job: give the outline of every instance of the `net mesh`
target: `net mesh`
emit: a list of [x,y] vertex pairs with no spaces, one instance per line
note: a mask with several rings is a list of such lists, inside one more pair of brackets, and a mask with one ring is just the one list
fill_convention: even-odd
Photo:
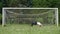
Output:
[[24,23],[22,24],[26,23],[24,24],[29,24],[33,21],[38,21],[42,23],[43,24],[54,24],[55,22],[55,10],[53,9],[8,9],[4,10],[6,11],[6,16],[5,20],[8,25],[8,23],[11,24],[12,23],[21,24]]

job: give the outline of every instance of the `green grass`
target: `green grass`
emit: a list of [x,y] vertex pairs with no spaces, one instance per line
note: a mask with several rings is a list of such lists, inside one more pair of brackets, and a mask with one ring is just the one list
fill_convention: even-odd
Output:
[[30,25],[24,24],[9,24],[11,25],[7,25],[6,27],[2,27],[0,24],[0,34],[60,34],[60,27],[57,27],[53,25],[40,27],[35,25],[32,27]]

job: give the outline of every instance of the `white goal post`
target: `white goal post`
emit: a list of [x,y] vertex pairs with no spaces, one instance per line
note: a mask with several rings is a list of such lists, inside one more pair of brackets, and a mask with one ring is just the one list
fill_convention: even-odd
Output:
[[[3,27],[5,23],[6,11],[4,10],[9,9],[51,9],[55,10],[55,16],[56,20],[55,21],[58,28],[58,8],[18,8],[14,7],[16,8],[8,7],[4,7],[6,8],[2,8],[2,25]],[[13,12],[12,11],[12,13],[13,13]]]

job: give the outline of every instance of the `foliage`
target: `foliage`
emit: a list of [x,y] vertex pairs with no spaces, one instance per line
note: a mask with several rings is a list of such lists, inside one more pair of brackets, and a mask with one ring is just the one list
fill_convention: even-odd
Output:
[[0,18],[1,20],[2,16],[0,13]]
[[[0,0],[0,13],[2,13],[2,7],[51,7],[52,8],[52,7],[55,8],[56,7],[56,8],[59,8],[59,15],[60,15],[60,0]],[[37,13],[37,12],[34,12]],[[60,21],[60,18],[59,21]],[[59,16],[60,17],[60,16]]]
[[59,8],[60,6],[60,0],[33,0],[33,7],[55,7]]

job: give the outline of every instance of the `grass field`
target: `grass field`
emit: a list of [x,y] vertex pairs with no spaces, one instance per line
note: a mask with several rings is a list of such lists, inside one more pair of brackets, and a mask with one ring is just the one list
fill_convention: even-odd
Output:
[[0,24],[0,34],[60,34],[60,27],[52,26],[54,25],[40,27],[35,25],[32,27],[30,25],[24,24],[9,24],[11,25],[7,25],[6,27],[2,27]]

